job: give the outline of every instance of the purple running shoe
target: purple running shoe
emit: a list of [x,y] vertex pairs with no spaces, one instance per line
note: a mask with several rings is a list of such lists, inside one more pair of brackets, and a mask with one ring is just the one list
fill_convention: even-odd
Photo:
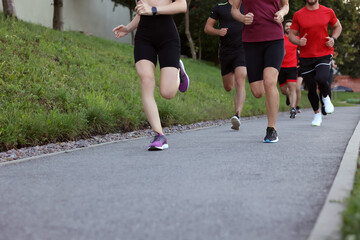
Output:
[[179,67],[180,65],[180,70],[179,74],[180,76],[180,80],[179,91],[182,92],[186,92],[189,86],[189,82],[190,82],[188,75],[186,73],[182,60],[180,60]]
[[153,151],[167,149],[168,147],[167,140],[165,136],[158,133],[154,136],[154,138],[151,142],[151,143],[148,148],[149,151]]

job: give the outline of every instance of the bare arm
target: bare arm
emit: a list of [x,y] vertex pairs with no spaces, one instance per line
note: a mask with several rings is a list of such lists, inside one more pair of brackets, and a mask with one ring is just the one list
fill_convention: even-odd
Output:
[[335,41],[340,35],[342,31],[342,27],[339,20],[332,26],[333,30],[333,34],[332,37],[326,37],[327,41],[326,42],[326,46],[331,47],[333,47],[335,43]]
[[333,28],[333,32],[332,37],[335,37],[337,39],[341,34],[342,30],[342,26],[339,20],[338,20],[334,26],[332,26]]
[[281,24],[283,22],[284,18],[284,16],[286,16],[288,14],[289,10],[289,4],[288,0],[281,0],[281,3],[280,1],[281,6],[280,10],[276,13],[275,12],[274,21],[275,21]]
[[340,37],[340,35],[342,31],[342,27],[340,22],[339,20],[334,24],[336,25],[332,26],[334,30],[333,31],[333,37],[336,38]]
[[113,33],[114,31],[116,39],[117,38],[120,38],[125,36],[130,32],[134,31],[138,26],[140,20],[140,16],[138,15],[136,15],[133,19],[128,25],[124,26],[125,25],[120,25],[112,30]]
[[231,12],[232,17],[237,21],[242,22],[244,22],[244,16],[245,15],[241,14],[240,9],[240,5],[241,7],[242,0],[234,0],[233,3],[232,7]]
[[[175,0],[175,1],[167,5],[161,6],[157,6],[157,15],[172,15],[180,13],[185,13],[187,10],[187,5],[186,0]],[[135,9],[139,15],[153,15],[152,10],[152,6],[140,0],[135,8]]]
[[134,31],[138,26],[140,20],[140,16],[137,14],[130,23],[126,26],[129,31],[130,32]]
[[240,8],[242,1],[243,0],[234,0],[233,3],[232,7],[231,12],[232,17],[237,21],[242,22],[246,25],[248,25],[252,24],[254,16],[254,14],[250,12],[245,15],[244,15],[240,12]]
[[294,44],[300,46],[305,46],[307,42],[306,35],[307,37],[307,33],[305,33],[303,37],[299,38],[297,37],[298,33],[298,31],[296,30],[290,29],[289,36],[289,41]]
[[209,35],[221,36],[225,36],[227,33],[228,28],[224,28],[218,29],[214,28],[214,24],[216,23],[216,20],[212,18],[209,17],[206,23],[204,30],[205,33]]

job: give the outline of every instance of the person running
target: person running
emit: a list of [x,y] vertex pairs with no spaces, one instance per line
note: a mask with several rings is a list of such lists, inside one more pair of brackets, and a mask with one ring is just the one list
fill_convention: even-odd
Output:
[[[328,114],[333,113],[334,107],[330,98],[330,88],[329,84],[330,72],[330,66],[334,50],[333,47],[342,30],[340,22],[337,18],[333,10],[319,4],[318,0],[306,0],[306,6],[301,9],[294,14],[290,32],[289,39],[292,43],[300,46],[300,71],[308,90],[308,98],[311,104],[315,114],[312,123],[313,126],[320,126],[322,122],[322,118],[319,106],[319,98],[317,92],[317,85],[321,94],[321,99],[324,103],[326,113]],[[328,36],[328,24],[333,28],[333,32],[332,36]],[[297,36],[299,33],[300,39]]]
[[157,62],[157,58],[159,58],[160,70],[160,93],[163,98],[167,99],[171,99],[175,96],[178,89],[183,93],[189,88],[189,79],[185,71],[183,64],[180,59],[180,40],[178,32],[172,17],[173,14],[182,13],[186,12],[187,8],[186,0],[139,0],[136,6],[137,15],[127,26],[121,25],[112,29],[117,39],[124,36],[136,29],[134,53],[135,62],[137,72],[141,81],[142,100],[144,111],[151,126],[155,133],[154,139],[148,147],[148,150],[162,150],[168,148],[168,144],[162,128],[157,105],[154,98],[155,82],[155,77],[154,75]]
[[[230,0],[215,5],[205,25],[204,32],[209,35],[220,36],[220,54],[221,72],[224,89],[228,92],[232,90],[235,84],[236,93],[234,98],[235,108],[235,114],[231,119],[232,126],[231,128],[238,131],[241,123],[240,118],[246,95],[245,85],[246,73],[245,55],[242,40],[242,35],[243,23],[234,20],[231,15],[231,10],[233,2],[234,1]],[[220,29],[213,28],[217,20],[220,24]]]
[[[282,23],[289,10],[288,0],[234,0],[231,13],[234,19],[244,23],[244,26],[242,38],[244,43],[246,64],[249,83],[252,93],[256,98],[260,98],[265,94],[266,107],[268,123],[264,140],[267,143],[274,143],[279,141],[278,135],[276,129],[276,123],[279,107],[279,93],[277,87],[277,81],[278,75],[284,56],[284,35]],[[242,3],[245,11],[243,15],[239,10]]]
[[285,55],[281,67],[278,78],[279,83],[281,91],[289,100],[289,104],[291,108],[290,113],[290,118],[294,119],[297,112],[295,108],[296,101],[297,95],[296,97],[297,73],[297,50],[298,46],[293,44],[289,41],[288,36],[291,24],[292,24],[292,20],[286,20],[284,26],[284,37]]
[[[329,76],[328,82],[330,89],[329,95],[330,99],[332,97],[331,90],[331,86],[334,79],[334,69],[337,69],[337,64],[336,66],[335,62],[333,58],[330,65],[330,78]],[[327,111],[326,113],[324,103],[322,100],[321,96],[321,92],[319,92],[319,96],[321,105],[321,111],[322,115],[326,116],[327,115]]]
[[299,58],[299,50],[297,50],[297,76],[296,93],[296,109],[297,113],[301,113],[300,105],[301,101],[301,99],[302,95],[301,95],[303,79],[300,72],[300,68],[299,63],[300,63]]

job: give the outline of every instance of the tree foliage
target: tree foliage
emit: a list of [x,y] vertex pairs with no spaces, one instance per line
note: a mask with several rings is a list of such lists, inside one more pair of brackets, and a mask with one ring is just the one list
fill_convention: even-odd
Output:
[[[114,10],[116,6],[120,5],[124,7],[129,9],[129,13],[130,17],[129,21],[133,21],[131,20],[133,19],[135,10],[134,10],[136,6],[135,0],[112,0],[110,1],[114,2]],[[134,34],[135,33],[131,32],[132,44],[134,44]],[[125,23],[124,25],[126,25]]]
[[[205,1],[201,0],[193,0],[189,6],[190,28],[191,34],[194,40],[194,43],[198,58],[199,59],[203,59],[213,61],[216,63],[218,60],[218,53],[219,37],[209,36],[204,33],[204,27],[214,5],[218,3],[218,0],[209,0]],[[186,55],[190,55],[189,45],[188,44],[183,36],[185,35],[185,24],[180,15],[175,18],[175,19],[178,24],[178,28],[182,39],[182,53]]]
[[114,8],[119,5],[120,5],[129,9],[130,13],[130,19],[131,21],[134,15],[134,10],[136,5],[135,0],[112,0],[110,1],[114,2]]

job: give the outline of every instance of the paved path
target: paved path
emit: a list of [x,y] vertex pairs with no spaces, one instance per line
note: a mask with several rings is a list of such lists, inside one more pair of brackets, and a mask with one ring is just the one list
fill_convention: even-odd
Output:
[[309,235],[328,193],[348,142],[360,118],[360,107],[337,108],[332,115],[324,117],[322,127],[311,127],[312,113],[309,109],[291,120],[286,113],[280,113],[278,120],[279,144],[262,144],[267,119],[243,121],[240,131],[232,131],[229,125],[169,135],[169,149],[162,152],[146,152],[145,147],[150,142],[148,138],[121,142],[0,167],[0,240],[77,239],[90,240],[94,239],[165,240],[181,239],[232,240],[247,239],[304,240]]

